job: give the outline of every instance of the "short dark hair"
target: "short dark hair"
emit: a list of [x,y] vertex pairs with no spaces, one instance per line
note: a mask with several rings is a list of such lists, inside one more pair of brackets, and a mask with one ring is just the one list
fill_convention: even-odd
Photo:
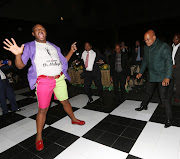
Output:
[[115,44],[114,49],[117,45],[118,46],[121,48],[121,43],[119,42]]
[[178,33],[174,34],[174,38],[176,35],[177,37],[180,41],[180,34]]
[[34,29],[37,24],[32,27],[32,32],[34,32]]
[[42,24],[35,24],[32,28],[32,32],[34,32],[34,30],[35,26],[40,25],[44,27]]
[[84,44],[88,43],[92,48],[92,44],[88,41],[87,40]]

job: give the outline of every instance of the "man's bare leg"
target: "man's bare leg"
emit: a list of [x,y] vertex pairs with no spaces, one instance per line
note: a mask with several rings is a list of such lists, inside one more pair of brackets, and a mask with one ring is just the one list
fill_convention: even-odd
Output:
[[67,100],[61,101],[61,105],[62,104],[65,111],[69,116],[70,117],[72,121],[78,122],[78,120],[74,115],[73,111],[72,110],[71,103],[70,105],[68,98]]
[[36,117],[36,121],[37,131],[36,142],[40,140],[42,140],[42,131],[45,123],[47,111],[48,111],[48,108],[43,109],[39,108],[38,113]]

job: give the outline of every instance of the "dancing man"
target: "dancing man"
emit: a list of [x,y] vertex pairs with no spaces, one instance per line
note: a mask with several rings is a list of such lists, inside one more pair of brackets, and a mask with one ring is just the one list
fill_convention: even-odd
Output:
[[45,28],[40,24],[36,24],[32,30],[32,34],[35,38],[35,41],[29,42],[18,47],[14,39],[11,37],[12,42],[7,39],[2,42],[7,46],[3,48],[12,52],[15,56],[15,64],[18,69],[23,69],[27,63],[30,57],[32,64],[28,72],[28,79],[31,90],[32,89],[36,88],[36,92],[38,101],[38,113],[36,117],[37,132],[36,139],[36,150],[41,151],[44,147],[42,136],[42,132],[44,124],[45,124],[46,116],[50,103],[52,95],[54,92],[54,97],[59,100],[62,104],[64,109],[71,119],[72,124],[84,125],[85,122],[77,119],[74,115],[72,108],[68,100],[68,96],[67,87],[65,79],[71,80],[67,72],[68,66],[68,62],[74,52],[77,50],[76,43],[72,44],[70,52],[68,53],[66,57],[63,56],[59,47],[47,41],[46,42],[46,37],[47,33]]
[[148,30],[144,35],[144,40],[146,44],[144,48],[144,55],[140,71],[140,73],[136,76],[139,80],[147,67],[148,69],[149,77],[149,81],[147,82],[145,95],[140,107],[135,109],[137,111],[147,110],[148,109],[148,105],[150,101],[156,87],[158,87],[159,92],[161,101],[163,106],[164,106],[166,114],[166,122],[164,127],[166,128],[171,126],[172,124],[172,117],[171,102],[169,84],[170,84],[170,80],[172,77],[173,65],[171,55],[170,47],[164,42],[163,42],[156,38],[155,32],[152,30]]

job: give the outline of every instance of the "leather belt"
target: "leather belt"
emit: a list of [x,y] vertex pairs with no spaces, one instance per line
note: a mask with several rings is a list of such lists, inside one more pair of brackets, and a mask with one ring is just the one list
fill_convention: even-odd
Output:
[[56,79],[63,75],[63,72],[61,72],[60,75],[52,76],[41,75],[37,77],[45,78]]

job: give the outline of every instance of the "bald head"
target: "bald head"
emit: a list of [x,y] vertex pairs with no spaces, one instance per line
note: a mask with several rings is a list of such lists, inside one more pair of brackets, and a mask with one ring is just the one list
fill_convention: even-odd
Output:
[[156,36],[154,30],[148,30],[144,35],[144,40],[147,45],[147,46],[151,46],[154,42],[156,40]]
[[147,34],[153,36],[155,36],[155,34],[154,30],[149,30],[144,34],[146,35]]

